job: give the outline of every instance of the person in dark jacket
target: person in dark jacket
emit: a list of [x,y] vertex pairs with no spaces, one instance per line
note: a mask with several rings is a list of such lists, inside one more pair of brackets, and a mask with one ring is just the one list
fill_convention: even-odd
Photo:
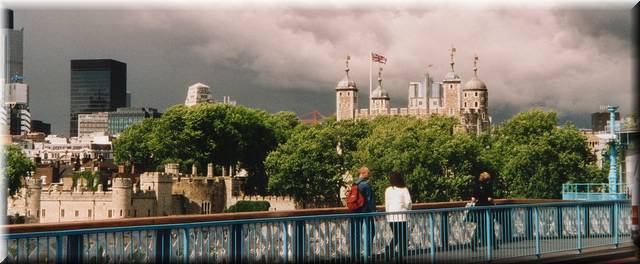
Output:
[[[474,185],[474,193],[471,198],[471,202],[480,207],[490,206],[494,205],[493,196],[493,188],[490,174],[487,172],[482,172],[479,176]],[[493,230],[487,230],[486,210],[474,210],[470,212],[472,221],[477,224],[471,244],[472,250],[476,250],[478,243],[483,246],[485,245],[487,240],[486,235],[490,236],[491,241],[494,248],[497,249],[497,245],[495,242],[494,234]],[[493,220],[493,217],[489,218]]]
[[[370,215],[365,217],[360,217],[352,218],[351,225],[351,255],[354,259],[351,262],[358,262],[363,260],[360,257],[361,245],[362,241],[361,240],[363,230],[368,232],[364,233],[368,236],[365,238],[369,241],[368,246],[369,252],[371,252],[372,241],[375,234],[374,219]],[[359,178],[354,182],[358,187],[358,191],[362,194],[365,199],[364,205],[355,212],[360,213],[376,212],[376,203],[375,194],[369,182],[369,169],[363,166],[359,170]],[[365,220],[369,224],[365,226]]]

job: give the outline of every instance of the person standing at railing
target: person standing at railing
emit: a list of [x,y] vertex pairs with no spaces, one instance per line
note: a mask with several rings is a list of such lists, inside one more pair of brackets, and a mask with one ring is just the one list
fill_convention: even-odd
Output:
[[[406,186],[403,175],[395,170],[389,175],[390,186],[385,191],[385,212],[406,212],[411,210],[412,204],[410,194]],[[406,213],[402,213],[400,214],[388,214],[386,218],[393,233],[393,238],[391,243],[385,247],[385,254],[387,263],[391,257],[398,257],[395,261],[401,261],[407,255],[407,217]],[[398,253],[396,253],[395,249],[396,245],[398,248]]]
[[[493,196],[493,188],[490,174],[487,172],[482,172],[479,176],[474,185],[474,194],[471,198],[471,202],[475,204],[476,207],[486,207],[494,205]],[[471,248],[475,251],[478,244],[484,246],[487,240],[486,235],[490,236],[491,241],[494,248],[497,249],[497,244],[496,244],[493,230],[487,230],[486,213],[489,209],[487,208],[483,210],[477,210],[471,211],[473,222],[476,222],[476,228],[471,243]]]
[[[352,218],[351,227],[351,255],[354,259],[350,262],[360,261],[361,243],[362,231],[366,228],[365,232],[368,243],[367,251],[371,253],[371,247],[375,233],[374,219],[370,216],[362,218],[358,217]],[[357,185],[358,191],[364,197],[365,201],[363,206],[354,212],[361,213],[368,213],[376,211],[376,201],[374,192],[369,181],[369,169],[364,166],[359,169],[359,178],[353,183]]]

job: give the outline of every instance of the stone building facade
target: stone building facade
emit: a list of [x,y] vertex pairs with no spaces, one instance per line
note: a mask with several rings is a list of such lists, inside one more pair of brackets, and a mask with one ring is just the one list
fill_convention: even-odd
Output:
[[97,220],[139,217],[219,213],[239,201],[246,200],[254,201],[259,200],[270,202],[270,210],[295,210],[295,203],[291,198],[267,196],[262,197],[250,196],[244,196],[241,191],[243,181],[242,177],[233,174],[222,176],[213,176],[213,165],[208,166],[208,174],[203,176],[197,175],[196,169],[192,175],[186,175],[178,173],[177,164],[166,164],[164,172],[144,172],[137,179],[124,173],[124,168],[120,169],[118,176],[112,179],[111,186],[104,191],[101,185],[97,186],[97,191],[90,191],[80,180],[75,188],[69,188],[73,182],[45,184],[38,178],[28,178],[25,185],[17,195],[7,198],[8,216],[24,216],[27,223],[42,223]]
[[460,129],[469,133],[475,133],[479,134],[486,131],[490,128],[491,119],[488,110],[488,92],[486,84],[478,78],[477,69],[478,56],[474,57],[474,77],[463,85],[462,78],[455,72],[454,53],[455,49],[452,49],[451,55],[450,70],[440,82],[435,82],[429,73],[425,74],[424,80],[416,82],[410,82],[408,88],[408,106],[403,108],[391,108],[389,95],[383,84],[381,67],[378,73],[378,85],[372,92],[371,97],[370,108],[358,109],[358,90],[355,81],[350,78],[349,74],[348,59],[345,77],[339,82],[335,89],[336,93],[336,120],[361,119],[367,119],[379,116],[413,116],[427,118],[433,115],[442,115],[456,118],[460,120]]

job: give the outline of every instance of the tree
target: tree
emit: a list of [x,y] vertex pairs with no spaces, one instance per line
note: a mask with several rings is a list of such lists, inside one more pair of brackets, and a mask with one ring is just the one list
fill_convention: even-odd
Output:
[[393,171],[398,171],[405,175],[406,182],[413,199],[419,202],[456,200],[466,198],[470,193],[473,176],[486,168],[479,155],[482,146],[476,137],[464,134],[453,134],[453,128],[456,123],[455,119],[435,116],[427,120],[410,117],[390,117],[376,118],[373,122],[373,129],[370,134],[359,142],[356,155],[360,163],[369,166],[371,181],[378,197],[383,197],[384,189],[389,186],[388,175]]
[[7,186],[9,190],[9,195],[13,196],[19,190],[22,185],[24,179],[28,174],[28,173],[35,170],[35,166],[33,162],[28,158],[24,154],[19,147],[12,145],[4,145],[2,148],[3,153],[6,158],[6,162],[7,162],[5,171],[7,179]]
[[286,194],[292,196],[302,208],[329,206],[335,206],[339,204],[339,189],[343,185],[342,174],[343,174],[341,157],[336,150],[337,139],[331,126],[325,124],[312,126],[298,126],[291,135],[290,139],[268,155],[265,164],[269,178],[268,186],[270,191],[277,194]]
[[571,123],[559,128],[555,125],[557,121],[555,113],[536,109],[519,114],[507,121],[496,137],[491,156],[498,161],[499,172],[503,194],[508,197],[539,198],[561,198],[561,184],[571,182],[601,182],[603,173],[595,167],[593,155],[590,154],[585,138]]
[[188,172],[193,164],[202,172],[208,163],[225,166],[238,165],[248,171],[249,175],[245,187],[245,192],[252,194],[264,194],[267,183],[263,163],[268,153],[276,147],[279,142],[284,142],[289,132],[296,124],[295,117],[288,113],[282,113],[271,115],[261,110],[250,109],[245,107],[219,104],[199,104],[189,107],[180,105],[169,108],[161,118],[135,125],[125,130],[115,144],[116,161],[132,164],[144,164],[144,168],[155,168],[162,164],[176,162],[181,164],[181,171]]
[[114,151],[115,161],[118,163],[123,163],[129,166],[134,165],[141,166],[143,170],[157,166],[153,160],[152,152],[152,148],[150,144],[150,140],[154,126],[157,122],[156,119],[144,119],[144,120],[129,127],[121,133],[119,137],[114,142]]

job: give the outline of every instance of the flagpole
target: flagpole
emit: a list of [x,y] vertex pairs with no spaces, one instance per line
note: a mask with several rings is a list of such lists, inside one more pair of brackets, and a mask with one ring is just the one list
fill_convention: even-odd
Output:
[[370,98],[369,103],[369,110],[371,109],[372,99],[372,65],[373,57],[372,59],[373,50],[371,50],[369,57],[370,66],[369,77],[369,94]]

